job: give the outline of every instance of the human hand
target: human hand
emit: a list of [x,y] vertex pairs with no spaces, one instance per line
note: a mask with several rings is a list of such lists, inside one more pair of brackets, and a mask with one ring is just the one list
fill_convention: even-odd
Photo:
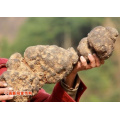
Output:
[[91,55],[90,53],[88,56],[90,63],[88,64],[86,60],[83,56],[80,57],[80,61],[78,61],[78,62],[74,68],[72,72],[75,73],[79,72],[80,71],[89,69],[101,66],[103,63],[104,65],[104,60],[100,60],[97,56],[96,54]]
[[12,91],[12,88],[8,88],[6,83],[1,81],[0,82],[0,101],[8,100],[13,99],[13,95],[5,95],[6,90],[8,93],[8,91]]
[[74,67],[74,68],[70,74],[66,77],[64,81],[69,87],[73,87],[74,85],[75,79],[77,72],[84,70],[90,69],[93,68],[98,67],[102,64],[104,64],[104,60],[100,60],[94,53],[93,55],[89,54],[88,56],[90,63],[88,64],[86,60],[83,56],[80,57],[80,61],[78,61],[78,62]]

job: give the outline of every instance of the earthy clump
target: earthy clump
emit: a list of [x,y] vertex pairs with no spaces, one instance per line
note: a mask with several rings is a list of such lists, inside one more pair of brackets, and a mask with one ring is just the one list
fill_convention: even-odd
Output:
[[87,37],[82,39],[79,44],[77,48],[77,53],[72,47],[68,49],[67,50],[57,46],[53,45],[49,46],[50,45],[42,45],[32,46],[27,48],[24,53],[24,57],[22,57],[20,53],[16,53],[12,55],[11,56],[8,61],[6,65],[7,67],[7,71],[3,73],[0,77],[0,81],[6,81],[9,87],[11,87],[16,91],[32,91],[32,96],[27,95],[22,95],[14,96],[13,100],[10,101],[12,101],[21,102],[30,100],[33,95],[37,94],[37,93],[42,86],[47,83],[55,83],[65,78],[72,70],[74,65],[78,62],[79,58],[80,55],[84,56],[87,60],[88,53],[96,53],[100,59],[107,59],[112,53],[114,48],[114,44],[117,36],[118,36],[118,31],[113,28],[109,28],[111,27],[105,28],[100,26],[95,28],[89,33]]
[[[7,71],[3,73],[0,79],[3,81],[6,81],[9,87],[13,87],[14,89],[14,91],[32,91],[32,96],[36,94],[41,87],[46,83],[56,83],[56,82],[61,80],[67,76],[71,71],[73,69],[73,65],[77,63],[78,59],[78,55],[77,54],[73,48],[70,48],[66,50],[57,46],[53,45],[49,46],[50,45],[45,46],[43,45],[40,45],[36,46],[32,46],[27,48],[24,53],[24,59],[19,52],[12,55],[9,59],[7,63]],[[27,101],[31,99],[31,96],[27,96],[29,95],[25,96],[15,96],[13,100],[10,101]]]
[[104,60],[109,58],[111,56],[114,49],[114,45],[118,35],[118,31],[114,28],[108,27],[97,26],[99,27],[96,27],[92,30],[90,32],[87,37],[82,39],[79,44],[77,49],[79,54],[80,55],[84,56],[87,60],[88,59],[87,56],[90,53],[96,53],[99,58]]

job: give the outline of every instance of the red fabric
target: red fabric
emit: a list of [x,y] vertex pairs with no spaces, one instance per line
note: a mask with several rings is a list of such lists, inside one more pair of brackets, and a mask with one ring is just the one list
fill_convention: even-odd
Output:
[[[79,101],[81,96],[86,89],[86,87],[82,81],[81,82],[77,93],[76,100],[73,100],[61,86],[59,81],[55,86],[51,95],[47,93],[46,93],[44,89],[40,89],[38,93],[34,96],[33,97],[30,102],[77,102]],[[0,75],[8,69],[4,66],[0,66]],[[8,60],[4,58],[0,58],[0,65],[5,64],[7,61]]]
[[4,58],[0,58],[0,75],[8,69],[3,65],[6,64],[8,60]]
[[51,95],[47,93],[46,93],[44,89],[39,90],[38,94],[33,97],[31,101],[32,102],[79,102],[81,96],[86,89],[86,87],[83,83],[82,80],[80,86],[81,87],[79,87],[77,95],[76,100],[74,100],[68,95],[66,91],[64,91],[64,90],[61,86],[59,81],[55,86]]

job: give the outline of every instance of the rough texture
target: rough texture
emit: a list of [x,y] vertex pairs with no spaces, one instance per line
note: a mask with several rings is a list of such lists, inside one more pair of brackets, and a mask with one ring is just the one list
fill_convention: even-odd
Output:
[[21,95],[14,96],[14,99],[10,101],[26,101],[30,100],[33,95],[35,95],[42,86],[46,83],[55,83],[61,80],[67,76],[72,70],[74,65],[78,62],[79,58],[80,55],[84,56],[87,60],[88,53],[94,53],[94,52],[98,55],[100,59],[106,59],[112,54],[114,43],[118,34],[118,32],[113,28],[109,28],[111,27],[105,28],[100,26],[95,28],[88,34],[88,37],[82,39],[79,44],[77,48],[77,52],[72,48],[70,48],[66,50],[60,47],[54,45],[48,46],[50,45],[42,45],[32,46],[27,48],[24,53],[24,57],[22,57],[20,53],[18,53],[12,54],[7,63],[7,71],[3,73],[0,77],[0,81],[6,81],[9,87],[11,87],[16,91],[32,91],[32,96],[20,96]]
[[79,43],[79,44],[77,48],[79,57],[80,56],[84,56],[86,60],[87,59],[88,59],[87,55],[88,57],[88,54],[92,54],[93,52],[93,51],[90,47],[88,43],[87,37],[86,37],[82,39],[81,40]]
[[[10,58],[7,63],[7,70],[3,75],[2,73],[1,79],[2,81],[6,81],[8,85],[9,86],[14,88],[14,91],[32,91],[32,95],[35,95],[42,86],[46,83],[55,83],[61,80],[67,76],[72,70],[73,68],[73,64],[76,64],[78,60],[78,56],[74,49],[72,48],[70,48],[66,50],[62,48],[55,46],[56,45],[48,46],[39,45],[37,46],[32,46],[27,48],[24,53],[24,58],[18,53],[13,54]],[[31,96],[15,96],[13,100],[10,101],[27,101],[31,99]]]
[[118,35],[118,31],[114,28],[108,27],[97,26],[99,27],[96,27],[92,30],[90,32],[86,38],[83,39],[85,40],[80,41],[79,45],[77,49],[79,54],[83,56],[87,59],[88,59],[87,56],[90,53],[96,53],[99,58],[104,60],[109,58],[111,56],[114,49],[114,44],[116,40]]

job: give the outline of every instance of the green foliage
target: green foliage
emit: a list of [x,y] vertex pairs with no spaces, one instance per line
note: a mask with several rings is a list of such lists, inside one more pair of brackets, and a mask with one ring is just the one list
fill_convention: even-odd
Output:
[[54,88],[55,84],[45,84],[43,87],[43,89],[45,89],[47,93],[51,94]]
[[116,82],[114,85],[115,80],[114,79],[114,75],[116,71],[116,64],[115,66],[111,59],[108,59],[103,66],[99,67],[100,68],[95,68],[85,71],[83,71],[79,72],[79,77],[80,75],[82,80],[83,79],[85,83],[86,83],[89,88],[86,92],[87,92],[87,96],[82,99],[82,101],[95,101],[93,102],[102,101],[110,101],[111,97],[112,96],[106,94],[111,94],[112,90],[112,88],[113,90],[115,86],[116,88]]
[[10,46],[6,38],[3,38],[0,42],[0,56],[6,58],[8,58],[11,53],[12,53],[10,47]]
[[24,51],[28,46],[41,44],[45,45],[46,44],[55,44],[63,47],[62,43],[63,44],[64,42],[64,37],[65,33],[70,33],[72,37],[72,46],[75,47],[79,44],[78,43],[82,37],[85,37],[90,30],[97,25],[101,25],[100,24],[103,20],[103,18],[74,18],[56,17],[45,17],[41,18],[43,17],[39,18],[29,18],[26,22],[21,28],[20,32],[16,40],[14,45],[13,46],[18,52],[23,53]]

